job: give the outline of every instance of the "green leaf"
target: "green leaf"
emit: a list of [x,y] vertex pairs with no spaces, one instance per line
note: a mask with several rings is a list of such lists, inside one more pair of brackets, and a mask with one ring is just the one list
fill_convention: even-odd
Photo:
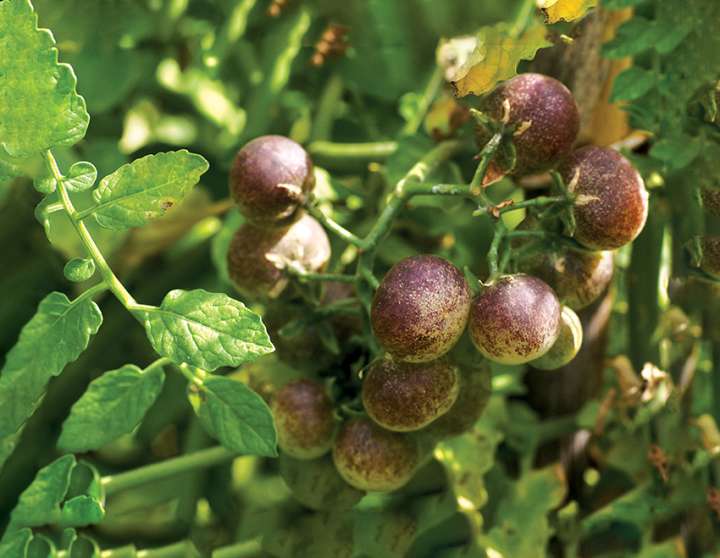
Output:
[[[35,410],[43,395],[50,378],[59,374],[68,363],[74,361],[87,346],[91,336],[97,332],[102,322],[102,315],[96,304],[90,299],[77,299],[71,302],[63,293],[52,292],[41,301],[36,314],[24,327],[16,344],[9,352],[0,375],[0,455],[5,457],[18,440],[12,438]],[[1,465],[5,459],[0,459]]]
[[0,543],[0,555],[4,558],[25,558],[33,536],[31,530],[26,528],[15,531],[6,531],[5,535]]
[[85,495],[80,495],[67,500],[62,507],[62,513],[59,522],[60,526],[67,526],[80,527],[98,524],[103,520],[105,513],[104,507],[98,499]]
[[37,17],[29,0],[6,0],[0,3],[0,89],[2,96],[0,107],[0,143],[10,155],[16,157],[41,152],[56,146],[71,146],[84,137],[90,119],[83,98],[76,93],[76,80],[73,70],[68,64],[58,64],[58,54],[52,34],[47,30],[37,28]]
[[623,58],[641,53],[652,48],[662,35],[662,30],[652,22],[645,18],[636,16],[626,22],[618,29],[615,37],[609,42],[604,45],[603,53],[606,58],[615,59]]
[[702,145],[698,139],[682,134],[676,134],[676,135],[662,139],[654,144],[650,151],[651,156],[667,164],[669,168],[676,170],[685,168],[697,158],[701,151]]
[[188,363],[203,369],[211,371],[223,366],[236,366],[251,361],[260,356],[272,352],[274,348],[260,317],[240,302],[226,295],[198,289],[193,291],[173,290],[167,294],[159,308],[146,312],[144,323],[148,337],[154,349],[161,355],[169,358],[177,364]]
[[230,450],[244,454],[277,457],[277,435],[270,409],[262,398],[243,383],[229,378],[218,376],[209,376],[204,381],[201,390],[199,403],[192,399],[196,412],[206,430],[220,441],[223,446]]
[[50,194],[56,191],[57,186],[57,182],[53,176],[40,176],[33,181],[33,186],[38,193],[45,194]]
[[9,529],[55,525],[66,527],[80,527],[98,523],[104,518],[103,497],[99,475],[94,468],[84,463],[78,463],[73,455],[65,455],[40,470],[31,484],[21,495],[17,505],[12,512]]
[[553,532],[546,514],[561,503],[566,493],[566,482],[561,464],[540,470],[532,471],[522,476],[512,484],[510,493],[499,502],[494,521],[495,525],[483,538],[487,545],[504,556],[531,558],[545,558],[547,543]]
[[34,480],[21,495],[19,500],[11,515],[10,528],[34,527],[59,523],[62,516],[61,505],[69,489],[72,472],[77,463],[74,455],[65,455],[39,470]]
[[673,51],[677,48],[693,29],[693,23],[689,20],[679,22],[671,21],[664,21],[658,22],[658,38],[654,45],[655,50],[661,54],[667,54]]
[[633,101],[643,96],[653,88],[656,84],[656,74],[650,71],[634,66],[624,71],[616,77],[613,87],[611,102],[624,101]]
[[94,214],[100,224],[107,228],[120,230],[144,225],[151,220],[159,217],[185,197],[209,166],[207,162],[202,156],[183,150],[169,152],[146,156],[123,166],[110,175],[102,179],[92,196],[97,204]]
[[100,448],[125,434],[132,432],[138,425],[161,391],[165,376],[162,367],[149,368],[145,371],[133,365],[126,365],[118,369],[107,372],[92,382],[81,398],[74,404],[68,417],[63,424],[62,432],[57,445],[65,451],[78,453]]
[[89,258],[73,258],[72,260],[68,261],[63,270],[65,276],[69,281],[80,282],[87,280],[92,277],[95,272],[95,264],[93,259]]
[[94,185],[97,178],[97,170],[93,164],[85,161],[81,161],[73,164],[69,170],[65,182],[67,189],[72,192],[81,192],[90,189]]
[[488,419],[482,418],[473,430],[460,436],[448,439],[439,444],[435,451],[435,457],[446,467],[454,494],[463,509],[480,509],[485,503],[487,499],[487,493],[485,489],[484,476],[492,467],[495,461],[495,450],[503,438],[502,433],[494,427]]

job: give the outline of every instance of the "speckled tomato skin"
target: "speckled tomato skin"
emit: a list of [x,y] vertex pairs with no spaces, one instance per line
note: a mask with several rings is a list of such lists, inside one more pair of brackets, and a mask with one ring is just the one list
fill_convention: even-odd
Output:
[[485,357],[496,362],[506,364],[523,364],[542,356],[552,347],[558,337],[560,325],[560,304],[555,294],[549,286],[540,279],[523,274],[500,277],[474,300],[471,311],[469,329],[473,344]]
[[299,379],[288,383],[276,393],[271,406],[278,435],[278,445],[282,451],[297,459],[313,459],[321,456],[329,451],[332,445],[336,424],[332,404],[322,384],[312,379]]
[[564,249],[554,252],[544,251],[522,262],[519,270],[535,276],[546,282],[556,293],[561,303],[566,305],[575,310],[583,309],[591,304],[600,297],[607,287],[612,279],[614,268],[614,260],[612,252],[608,251],[598,252],[582,252],[570,249]]
[[445,259],[430,255],[419,255],[406,258],[397,263],[385,276],[375,294],[371,309],[371,321],[374,334],[384,349],[396,359],[411,362],[426,362],[441,357],[453,347],[466,327],[471,300],[469,287],[461,271]]
[[701,197],[704,209],[709,213],[716,216],[720,216],[720,188],[706,187],[701,188]]
[[278,461],[280,475],[296,500],[306,507],[316,511],[341,511],[350,509],[361,500],[365,493],[352,487],[344,481],[337,471],[330,455],[311,460],[297,460],[281,452]]
[[720,236],[705,236],[701,238],[702,254],[701,269],[707,273],[715,276],[720,277]]
[[243,224],[234,235],[229,247],[227,256],[228,270],[230,277],[238,291],[245,296],[256,298],[275,298],[283,291],[287,284],[287,277],[282,268],[282,261],[289,260],[299,264],[308,272],[317,272],[323,270],[330,259],[331,251],[329,240],[322,226],[313,218],[304,214],[298,221],[283,229],[264,229],[248,223]]
[[[507,100],[510,106],[509,124],[519,126],[526,122],[530,123],[528,128],[514,136],[513,140],[516,150],[516,164],[510,174],[520,176],[545,171],[555,167],[560,160],[569,153],[578,135],[580,124],[580,119],[578,107],[569,89],[556,79],[538,73],[525,73],[503,82],[484,99],[480,108],[495,120],[500,121],[504,113],[503,103]],[[482,145],[489,139],[480,134],[477,139]]]
[[491,383],[492,376],[489,364],[485,360],[482,364],[471,368],[465,367],[460,367],[460,388],[458,398],[450,409],[426,428],[427,433],[432,435],[437,439],[456,436],[470,430],[480,417],[487,405],[492,392]]
[[388,358],[382,358],[371,363],[364,378],[362,388],[362,400],[366,411],[373,420],[384,428],[398,432],[419,430],[448,411],[457,399],[459,391],[459,378],[458,369],[447,360],[442,359],[425,363],[407,363]]
[[[286,137],[275,135],[268,135],[256,138],[245,145],[235,156],[230,173],[229,187],[231,195],[243,215],[251,222],[263,227],[278,226],[286,226],[295,220],[298,215],[298,208],[304,198],[312,189],[315,183],[312,160],[301,145]],[[298,189],[282,187],[282,184],[292,185]]]
[[533,367],[542,370],[554,370],[566,365],[574,359],[580,349],[582,343],[583,333],[582,325],[578,316],[573,310],[566,306],[562,308],[561,319],[560,332],[556,341],[547,353],[529,363]]
[[411,479],[419,462],[419,450],[416,440],[409,435],[385,430],[366,417],[359,417],[347,421],[341,428],[336,438],[333,450],[333,460],[339,473],[351,486],[364,491],[390,491],[399,489]]
[[648,211],[648,194],[641,176],[626,158],[613,149],[590,146],[586,146],[573,152],[559,169],[563,179],[577,197],[573,208],[576,224],[575,239],[586,247],[595,250],[614,250],[634,240],[641,232],[646,222]]

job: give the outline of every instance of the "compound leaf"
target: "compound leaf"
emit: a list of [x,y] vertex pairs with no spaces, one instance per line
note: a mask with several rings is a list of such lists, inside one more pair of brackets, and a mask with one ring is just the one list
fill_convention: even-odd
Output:
[[72,408],[70,414],[64,423],[58,446],[69,452],[83,452],[99,448],[125,434],[132,432],[140,422],[161,391],[165,377],[162,367],[153,367],[144,371],[133,365],[126,365],[118,369],[107,372],[92,382],[88,389]]
[[0,139],[0,145],[14,158],[41,152],[56,146],[71,146],[84,137],[89,121],[84,99],[76,93],[76,78],[70,65],[58,63],[58,54],[52,34],[47,30],[37,28],[37,16],[29,0],[6,0],[0,3]]
[[535,20],[521,33],[513,33],[510,25],[503,23],[483,28],[479,33],[477,46],[468,59],[459,70],[452,83],[457,95],[464,96],[471,94],[480,95],[490,90],[498,83],[515,75],[517,66],[521,60],[533,58],[539,49],[552,46],[546,37],[546,28],[540,21]]
[[93,196],[97,206],[94,214],[99,223],[107,228],[120,230],[144,225],[149,221],[159,217],[184,198],[208,168],[208,163],[202,156],[183,150],[169,152],[146,156],[123,166],[110,175],[103,178]]
[[229,378],[218,376],[210,376],[204,380],[199,403],[195,404],[196,411],[201,422],[208,432],[219,440],[223,446],[230,450],[245,454],[277,457],[277,436],[271,411],[263,399],[243,383]]
[[151,345],[161,355],[167,357],[177,364],[188,363],[203,369],[211,371],[223,366],[237,366],[273,351],[273,346],[260,317],[240,302],[226,295],[198,289],[193,291],[173,290],[167,294],[159,308],[147,312],[144,323]]
[[17,432],[34,411],[43,396],[47,384],[51,377],[59,375],[68,363],[74,361],[87,346],[91,336],[97,332],[102,322],[102,315],[97,305],[90,299],[77,299],[71,302],[64,293],[52,292],[42,300],[35,315],[24,327],[16,344],[8,353],[5,364],[0,374],[0,455],[0,465],[15,445]]

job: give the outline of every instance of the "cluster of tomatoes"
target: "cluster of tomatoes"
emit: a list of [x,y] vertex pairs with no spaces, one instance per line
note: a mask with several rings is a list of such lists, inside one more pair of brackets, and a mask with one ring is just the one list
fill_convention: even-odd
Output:
[[[279,437],[281,473],[298,500],[315,510],[352,507],[366,491],[394,491],[408,482],[436,441],[469,430],[482,412],[490,393],[488,361],[553,370],[572,361],[582,343],[582,325],[575,311],[590,305],[603,293],[613,276],[613,251],[633,240],[642,231],[648,212],[648,197],[641,176],[621,154],[609,148],[587,146],[573,151],[579,128],[578,110],[571,93],[559,81],[537,74],[523,74],[502,84],[481,102],[490,125],[477,128],[477,138],[484,143],[500,128],[508,145],[492,161],[490,175],[524,176],[556,169],[564,184],[573,230],[557,214],[529,215],[519,228],[574,237],[517,261],[516,272],[492,277],[474,297],[464,273],[449,261],[433,255],[417,255],[400,260],[388,271],[374,294],[368,322],[383,354],[364,368],[358,397],[363,409],[357,413],[340,413],[324,384],[311,376],[290,382],[272,394],[272,406]],[[278,297],[288,285],[288,268],[311,272],[323,271],[330,258],[330,245],[323,227],[301,209],[314,184],[312,161],[300,145],[284,137],[266,136],[251,141],[237,153],[231,175],[231,192],[246,221],[234,236],[228,254],[229,274],[240,292],[249,297]],[[475,347],[474,358],[467,358],[467,346]],[[519,250],[531,239],[512,243]]]

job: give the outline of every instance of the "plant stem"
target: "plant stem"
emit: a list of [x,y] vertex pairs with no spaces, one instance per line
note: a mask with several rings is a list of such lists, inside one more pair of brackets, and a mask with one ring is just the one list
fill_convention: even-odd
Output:
[[[559,196],[538,196],[538,197],[514,203],[510,205],[498,208],[495,210],[499,215],[518,210],[534,207],[540,207],[560,203],[567,202],[566,198]],[[483,207],[476,210],[472,215],[477,216],[490,212],[494,208]]]
[[365,247],[365,241],[330,218],[326,216],[320,208],[310,203],[305,205],[306,211],[323,225],[331,232],[348,243],[362,249]]
[[65,180],[51,151],[49,149],[46,153],[46,161],[57,183],[57,188],[61,202],[75,230],[79,236],[88,254],[92,258],[106,285],[126,309],[134,311],[137,304],[135,300],[113,272],[93,239],[84,223],[78,217],[78,213],[75,208],[65,186]]
[[470,185],[471,189],[480,189],[482,192],[482,185],[490,163],[501,142],[503,135],[503,131],[501,130],[494,134],[480,152],[480,161],[477,167]]
[[301,281],[331,281],[347,283],[355,283],[357,279],[355,275],[349,275],[337,273],[316,273],[300,271],[296,270],[291,267],[287,268],[288,273]]
[[237,453],[231,452],[223,447],[217,446],[145,466],[123,473],[102,477],[101,482],[105,490],[106,495],[110,495],[183,473],[224,463],[238,457]]
[[314,142],[328,140],[331,136],[332,127],[335,117],[336,107],[341,99],[344,89],[342,79],[339,73],[335,73],[330,77],[325,86],[319,101],[312,128],[311,140]]
[[137,558],[190,558],[199,557],[200,555],[194,545],[189,541],[182,541],[171,545],[163,547],[151,549],[137,550]]
[[246,541],[217,549],[212,554],[212,558],[245,558],[258,555],[262,550],[261,539],[251,539],[253,540]]
[[312,156],[336,162],[361,161],[383,160],[393,154],[397,149],[397,143],[392,141],[360,143],[337,143],[326,141],[316,141],[308,144],[308,151]]
[[404,135],[412,135],[416,133],[420,127],[427,112],[436,96],[439,89],[442,83],[443,76],[442,69],[437,65],[432,73],[424,90],[420,102],[418,110],[410,121],[409,120],[403,128],[401,133]]
[[102,282],[87,289],[74,299],[73,304],[89,298],[92,298],[99,293],[108,290],[109,287],[103,282]]
[[147,373],[152,370],[158,368],[168,365],[172,364],[172,361],[166,357],[162,357],[157,359],[151,363],[143,369],[143,373]]
[[487,259],[489,271],[488,283],[490,283],[498,277],[499,273],[499,250],[501,242],[507,232],[507,228],[501,219],[496,222],[494,235],[489,249],[487,255]]

